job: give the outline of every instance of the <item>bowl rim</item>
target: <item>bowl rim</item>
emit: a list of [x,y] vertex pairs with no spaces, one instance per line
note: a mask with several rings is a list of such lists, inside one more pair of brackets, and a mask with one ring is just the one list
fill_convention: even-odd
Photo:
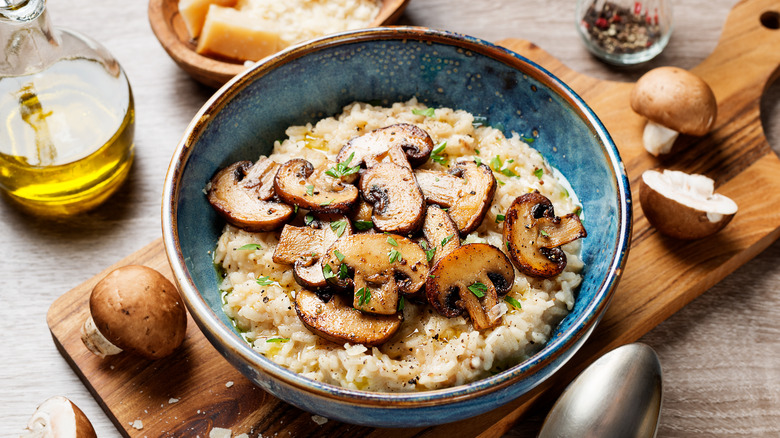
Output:
[[[388,408],[450,404],[506,388],[537,373],[561,357],[568,347],[577,349],[601,319],[614,293],[627,259],[632,227],[631,196],[627,174],[614,141],[591,108],[568,85],[534,62],[514,52],[481,39],[446,31],[414,26],[398,26],[363,29],[338,33],[295,45],[257,63],[251,68],[228,81],[205,103],[192,120],[175,150],[165,178],[162,201],[162,225],[164,246],[176,281],[192,317],[210,341],[220,338],[222,347],[230,350],[245,363],[285,384],[315,395],[352,404]],[[375,392],[345,388],[309,379],[273,362],[254,350],[219,319],[199,293],[186,267],[179,240],[175,219],[177,212],[177,187],[192,151],[191,146],[210,122],[209,114],[218,111],[255,79],[290,61],[319,50],[352,43],[376,40],[413,40],[455,46],[478,53],[513,67],[525,64],[523,72],[553,90],[569,103],[590,126],[602,143],[602,150],[611,169],[616,187],[618,227],[613,257],[609,264],[608,272],[582,316],[571,322],[571,329],[552,339],[535,355],[498,374],[468,383],[446,388],[413,392]]]

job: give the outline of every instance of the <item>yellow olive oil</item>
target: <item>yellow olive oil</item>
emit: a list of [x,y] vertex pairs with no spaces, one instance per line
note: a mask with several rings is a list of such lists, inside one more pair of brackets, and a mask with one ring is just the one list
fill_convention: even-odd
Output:
[[112,75],[100,62],[84,59],[72,59],[58,62],[42,72],[30,75],[0,78],[0,187],[25,208],[38,214],[57,215],[75,214],[92,208],[102,202],[118,188],[127,176],[133,159],[134,105],[131,89],[123,72],[115,64]]

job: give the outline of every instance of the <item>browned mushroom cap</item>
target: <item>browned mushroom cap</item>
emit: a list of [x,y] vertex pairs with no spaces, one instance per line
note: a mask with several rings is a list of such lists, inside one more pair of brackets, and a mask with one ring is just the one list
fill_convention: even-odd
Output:
[[567,262],[565,254],[559,247],[588,234],[576,214],[569,214],[563,217],[555,217],[553,206],[549,199],[537,192],[532,192],[517,197],[506,212],[503,233],[503,239],[513,262],[519,271],[532,277],[548,278],[556,275],[563,271]]
[[212,178],[208,188],[208,200],[214,209],[230,223],[240,228],[250,231],[267,231],[281,227],[293,214],[293,207],[273,200],[273,179],[280,164],[262,156],[253,166],[250,160],[237,162],[221,170]]
[[[186,329],[186,313],[178,292],[174,285],[156,270],[144,266],[128,265],[114,270],[96,284],[92,291],[89,303],[91,315],[82,330],[82,339],[87,347],[95,354],[102,356],[124,350],[154,360],[170,355],[184,340]],[[107,351],[101,347],[107,344],[115,348]]]
[[352,234],[352,226],[346,217],[342,216],[328,221],[315,219],[307,227],[300,227],[288,225],[284,227],[273,255],[273,261],[277,263],[292,264],[294,267],[293,274],[297,283],[306,288],[315,289],[324,288],[327,284],[320,264],[320,260],[327,250],[338,238]]
[[315,170],[312,164],[304,159],[294,159],[286,162],[279,169],[274,180],[274,189],[278,196],[288,204],[296,205],[314,212],[325,213],[347,213],[357,201],[359,196],[358,189],[353,185],[343,183],[340,178],[335,178],[325,174],[331,166],[327,164]]
[[447,317],[459,316],[465,309],[469,314],[474,328],[478,330],[494,327],[500,323],[500,315],[497,308],[498,296],[509,292],[514,282],[514,270],[511,263],[504,253],[494,246],[480,243],[474,243],[461,246],[448,254],[438,261],[431,271],[425,289],[429,303],[441,314]]
[[67,398],[62,396],[55,396],[46,400],[38,407],[29,420],[26,428],[20,438],[28,438],[59,437],[68,438],[95,438],[96,434],[92,424],[83,412]]
[[426,256],[422,248],[410,239],[398,235],[388,234],[356,234],[338,239],[328,250],[322,261],[324,275],[332,285],[343,289],[352,288],[354,292],[353,306],[365,312],[383,314],[391,314],[397,311],[399,295],[413,296],[424,286],[429,269]]
[[437,171],[420,169],[415,171],[415,177],[427,201],[448,208],[448,213],[458,228],[459,232],[463,235],[470,233],[478,227],[488,210],[496,190],[496,181],[490,168],[483,164],[478,165],[473,161],[458,163],[447,173]]
[[351,165],[365,164],[368,169],[374,164],[385,159],[398,165],[404,165],[401,155],[405,156],[411,166],[416,167],[427,161],[433,149],[433,142],[427,132],[414,125],[402,123],[378,129],[352,139],[341,149],[337,156],[337,161],[342,162],[352,156]]
[[460,240],[457,227],[450,217],[448,213],[435,205],[431,205],[427,207],[426,214],[422,230],[425,238],[427,242],[423,248],[427,253],[432,251],[431,261],[431,265],[435,264],[440,259],[460,246]]
[[323,338],[340,344],[347,343],[373,345],[379,345],[389,340],[399,329],[403,318],[401,313],[390,315],[372,315],[364,313],[350,306],[345,298],[339,295],[334,295],[327,303],[323,301],[314,293],[304,289],[298,292],[295,297],[295,309],[300,319],[308,329]]
[[390,163],[380,163],[366,170],[361,177],[359,186],[364,200],[373,205],[372,219],[375,227],[382,231],[404,234],[412,233],[420,228],[424,219],[425,205],[425,200],[415,180],[414,175],[410,169]]

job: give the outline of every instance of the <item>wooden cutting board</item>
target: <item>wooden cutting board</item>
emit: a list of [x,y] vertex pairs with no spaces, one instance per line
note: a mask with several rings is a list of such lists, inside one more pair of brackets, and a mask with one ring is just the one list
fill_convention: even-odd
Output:
[[[570,85],[589,104],[605,124],[619,148],[634,190],[634,223],[632,248],[622,281],[602,322],[578,354],[558,373],[529,394],[494,411],[457,423],[421,429],[375,429],[328,421],[320,425],[311,414],[287,405],[250,383],[216,352],[190,319],[184,347],[173,356],[153,363],[127,355],[102,360],[90,354],[80,342],[79,328],[87,314],[87,299],[94,284],[114,267],[129,264],[144,264],[172,277],[160,238],[60,297],[50,307],[47,319],[55,344],[124,436],[206,436],[213,427],[232,429],[234,435],[246,432],[253,436],[391,436],[398,437],[499,436],[533,406],[555,397],[570,380],[591,361],[612,348],[636,340],[780,237],[780,162],[765,139],[759,116],[759,100],[765,87],[780,75],[780,0],[745,0],[732,9],[715,52],[694,70],[712,86],[720,107],[715,129],[704,138],[681,137],[670,156],[658,160],[645,152],[640,142],[644,121],[629,108],[628,97],[632,84],[597,80],[574,72],[528,41],[506,40],[499,43],[537,62]],[[711,238],[685,243],[659,236],[648,223],[638,205],[638,180],[643,170],[654,168],[669,168],[707,175],[716,181],[717,191],[737,201],[740,211],[726,229]]]

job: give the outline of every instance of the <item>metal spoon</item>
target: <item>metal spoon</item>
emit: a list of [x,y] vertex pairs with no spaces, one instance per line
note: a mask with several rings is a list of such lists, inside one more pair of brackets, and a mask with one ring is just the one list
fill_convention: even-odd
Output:
[[606,354],[587,367],[564,391],[547,416],[540,432],[539,438],[591,437],[598,438],[618,437],[623,438],[655,437],[658,425],[662,399],[662,372],[660,362],[654,350],[645,344],[635,343],[619,347]]

